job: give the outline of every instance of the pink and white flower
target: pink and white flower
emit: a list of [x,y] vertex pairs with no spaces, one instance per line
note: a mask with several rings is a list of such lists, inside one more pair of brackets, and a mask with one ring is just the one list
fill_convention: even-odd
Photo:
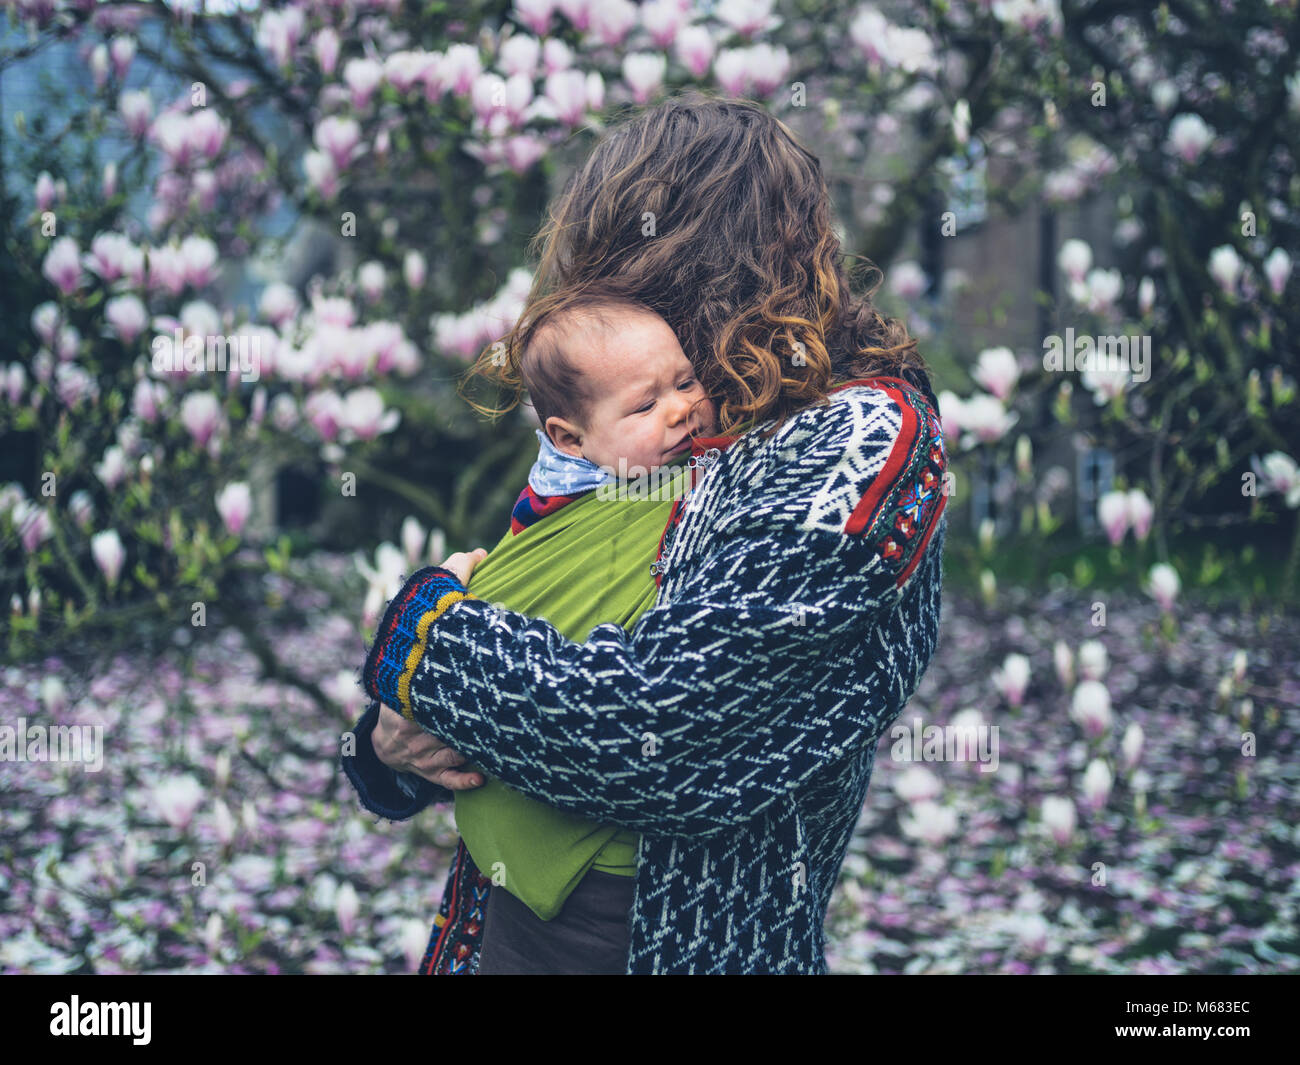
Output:
[[246,523],[251,511],[251,487],[245,482],[231,482],[224,487],[215,500],[217,510],[228,531],[235,536],[239,536]]
[[43,276],[58,288],[64,296],[72,295],[81,286],[84,280],[81,264],[81,256],[77,243],[73,238],[65,236],[55,240],[44,259],[42,267]]
[[119,535],[116,530],[111,529],[97,533],[91,537],[91,551],[95,562],[110,587],[116,586],[125,558],[125,551]]

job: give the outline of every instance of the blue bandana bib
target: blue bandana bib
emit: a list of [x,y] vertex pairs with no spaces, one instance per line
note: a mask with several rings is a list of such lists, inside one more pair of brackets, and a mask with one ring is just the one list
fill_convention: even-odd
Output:
[[568,455],[557,449],[542,430],[534,430],[539,442],[539,455],[530,472],[527,484],[540,496],[573,495],[595,488],[604,483],[616,480],[615,476],[604,471],[596,464],[584,458]]

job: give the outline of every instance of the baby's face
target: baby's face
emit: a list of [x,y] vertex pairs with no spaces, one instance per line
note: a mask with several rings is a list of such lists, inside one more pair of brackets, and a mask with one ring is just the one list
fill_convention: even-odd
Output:
[[579,455],[620,475],[620,459],[624,460],[626,472],[637,466],[649,470],[691,450],[691,436],[714,436],[716,413],[670,327],[657,315],[628,311],[619,313],[617,326],[606,332],[592,328],[581,328],[581,340],[568,345],[571,361],[584,376],[589,393],[596,396],[583,426],[556,417],[548,418],[546,428],[557,448],[569,454]]

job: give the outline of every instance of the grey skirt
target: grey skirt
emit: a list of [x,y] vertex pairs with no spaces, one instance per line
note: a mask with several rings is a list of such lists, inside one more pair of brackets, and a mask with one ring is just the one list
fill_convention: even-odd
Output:
[[479,975],[625,975],[630,945],[630,916],[636,879],[589,869],[566,900],[559,914],[550,921],[542,921],[522,902],[500,886],[491,889],[486,906],[478,970]]

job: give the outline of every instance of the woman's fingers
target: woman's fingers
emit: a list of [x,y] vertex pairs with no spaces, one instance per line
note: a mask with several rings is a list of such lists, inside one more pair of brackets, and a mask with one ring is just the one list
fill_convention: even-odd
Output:
[[372,736],[372,743],[379,760],[397,771],[413,773],[451,790],[468,790],[482,785],[485,781],[482,772],[457,769],[466,762],[465,757],[418,725],[382,704],[380,714]]

